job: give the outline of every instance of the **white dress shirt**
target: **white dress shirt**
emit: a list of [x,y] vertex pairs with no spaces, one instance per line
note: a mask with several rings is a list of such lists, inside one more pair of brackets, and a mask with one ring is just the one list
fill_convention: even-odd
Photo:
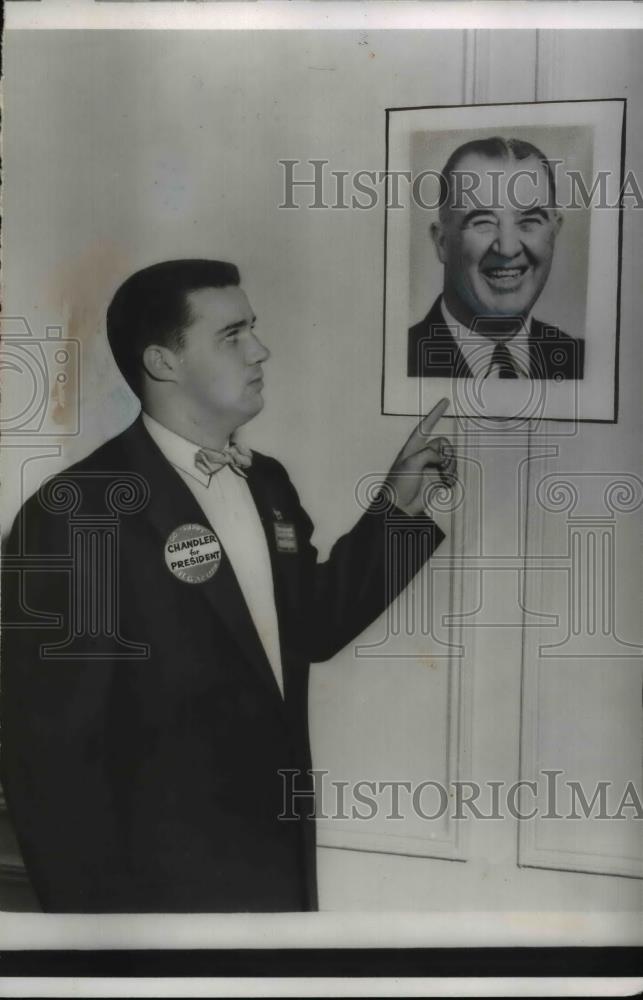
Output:
[[[442,297],[441,310],[447,325],[459,331],[454,337],[474,377],[499,377],[499,367],[497,363],[492,363],[492,355],[497,342],[492,337],[483,335],[459,323],[451,314]],[[529,345],[528,334],[531,324],[531,314],[529,314],[522,326],[510,339],[502,339],[509,351],[514,367],[519,378],[530,378],[529,369]]]
[[211,475],[200,471],[194,464],[196,454],[200,447],[170,430],[144,412],[142,418],[144,426],[167,460],[173,465],[196,499],[208,524],[214,529],[230,561],[260,639],[283,696],[283,673],[271,562],[265,533],[246,480],[235,474],[228,465]]

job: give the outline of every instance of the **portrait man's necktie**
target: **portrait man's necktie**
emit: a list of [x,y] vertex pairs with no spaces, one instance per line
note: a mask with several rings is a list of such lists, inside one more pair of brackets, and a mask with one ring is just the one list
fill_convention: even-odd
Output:
[[229,466],[235,474],[247,479],[246,469],[252,465],[252,454],[250,450],[243,447],[236,442],[232,442],[222,450],[202,448],[195,454],[195,466],[198,470],[207,475],[213,475],[225,466]]
[[507,345],[503,342],[498,342],[493,351],[489,372],[493,371],[496,365],[498,368],[498,376],[505,379],[509,378],[514,379],[518,378],[518,374]]

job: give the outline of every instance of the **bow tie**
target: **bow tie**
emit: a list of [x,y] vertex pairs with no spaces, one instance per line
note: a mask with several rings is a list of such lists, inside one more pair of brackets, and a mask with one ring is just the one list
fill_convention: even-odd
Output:
[[207,448],[202,448],[196,452],[194,464],[197,469],[206,475],[213,475],[226,465],[230,467],[234,473],[242,477],[247,478],[246,470],[252,463],[252,452],[233,441],[221,451]]

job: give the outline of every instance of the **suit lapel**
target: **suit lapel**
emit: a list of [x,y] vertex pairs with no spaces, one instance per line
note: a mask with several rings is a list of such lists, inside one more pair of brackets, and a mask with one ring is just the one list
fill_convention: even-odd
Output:
[[450,374],[462,378],[472,378],[473,374],[457,341],[453,334],[451,329],[447,324],[441,309],[441,296],[436,302],[430,314],[430,320],[436,340],[448,343],[450,352],[452,352],[452,362]]
[[289,660],[286,641],[288,625],[286,618],[289,591],[297,587],[297,560],[292,554],[279,551],[277,547],[275,525],[283,514],[276,505],[282,502],[273,496],[268,477],[261,470],[261,457],[256,457],[248,471],[248,484],[265,533],[271,564],[279,631],[281,658],[285,682],[287,682],[287,672]]
[[583,342],[568,336],[556,327],[546,325],[533,318],[529,335],[530,365],[530,376],[535,379],[579,379],[583,377]]
[[409,341],[409,374],[422,375],[428,374],[434,377],[452,377],[471,378],[472,374],[463,354],[442,313],[439,296],[423,321],[413,328],[413,336]]
[[[182,524],[208,524],[205,515],[192,493],[152,440],[139,418],[124,435],[123,445],[132,468],[146,479],[150,490],[150,499],[144,515],[158,534],[160,544],[164,544],[172,531]],[[239,645],[265,689],[283,705],[281,693],[228,556],[222,546],[222,559],[217,571],[208,581],[193,586],[196,599],[206,599],[223,624]]]

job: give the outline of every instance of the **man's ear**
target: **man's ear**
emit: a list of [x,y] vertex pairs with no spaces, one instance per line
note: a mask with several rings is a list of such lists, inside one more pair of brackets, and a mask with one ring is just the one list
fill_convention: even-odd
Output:
[[446,261],[446,235],[444,227],[441,222],[433,222],[430,227],[430,234],[434,244],[440,262],[444,264]]
[[178,363],[177,355],[168,347],[161,345],[151,344],[146,347],[142,356],[142,363],[145,370],[149,377],[156,381],[177,382],[176,371]]

